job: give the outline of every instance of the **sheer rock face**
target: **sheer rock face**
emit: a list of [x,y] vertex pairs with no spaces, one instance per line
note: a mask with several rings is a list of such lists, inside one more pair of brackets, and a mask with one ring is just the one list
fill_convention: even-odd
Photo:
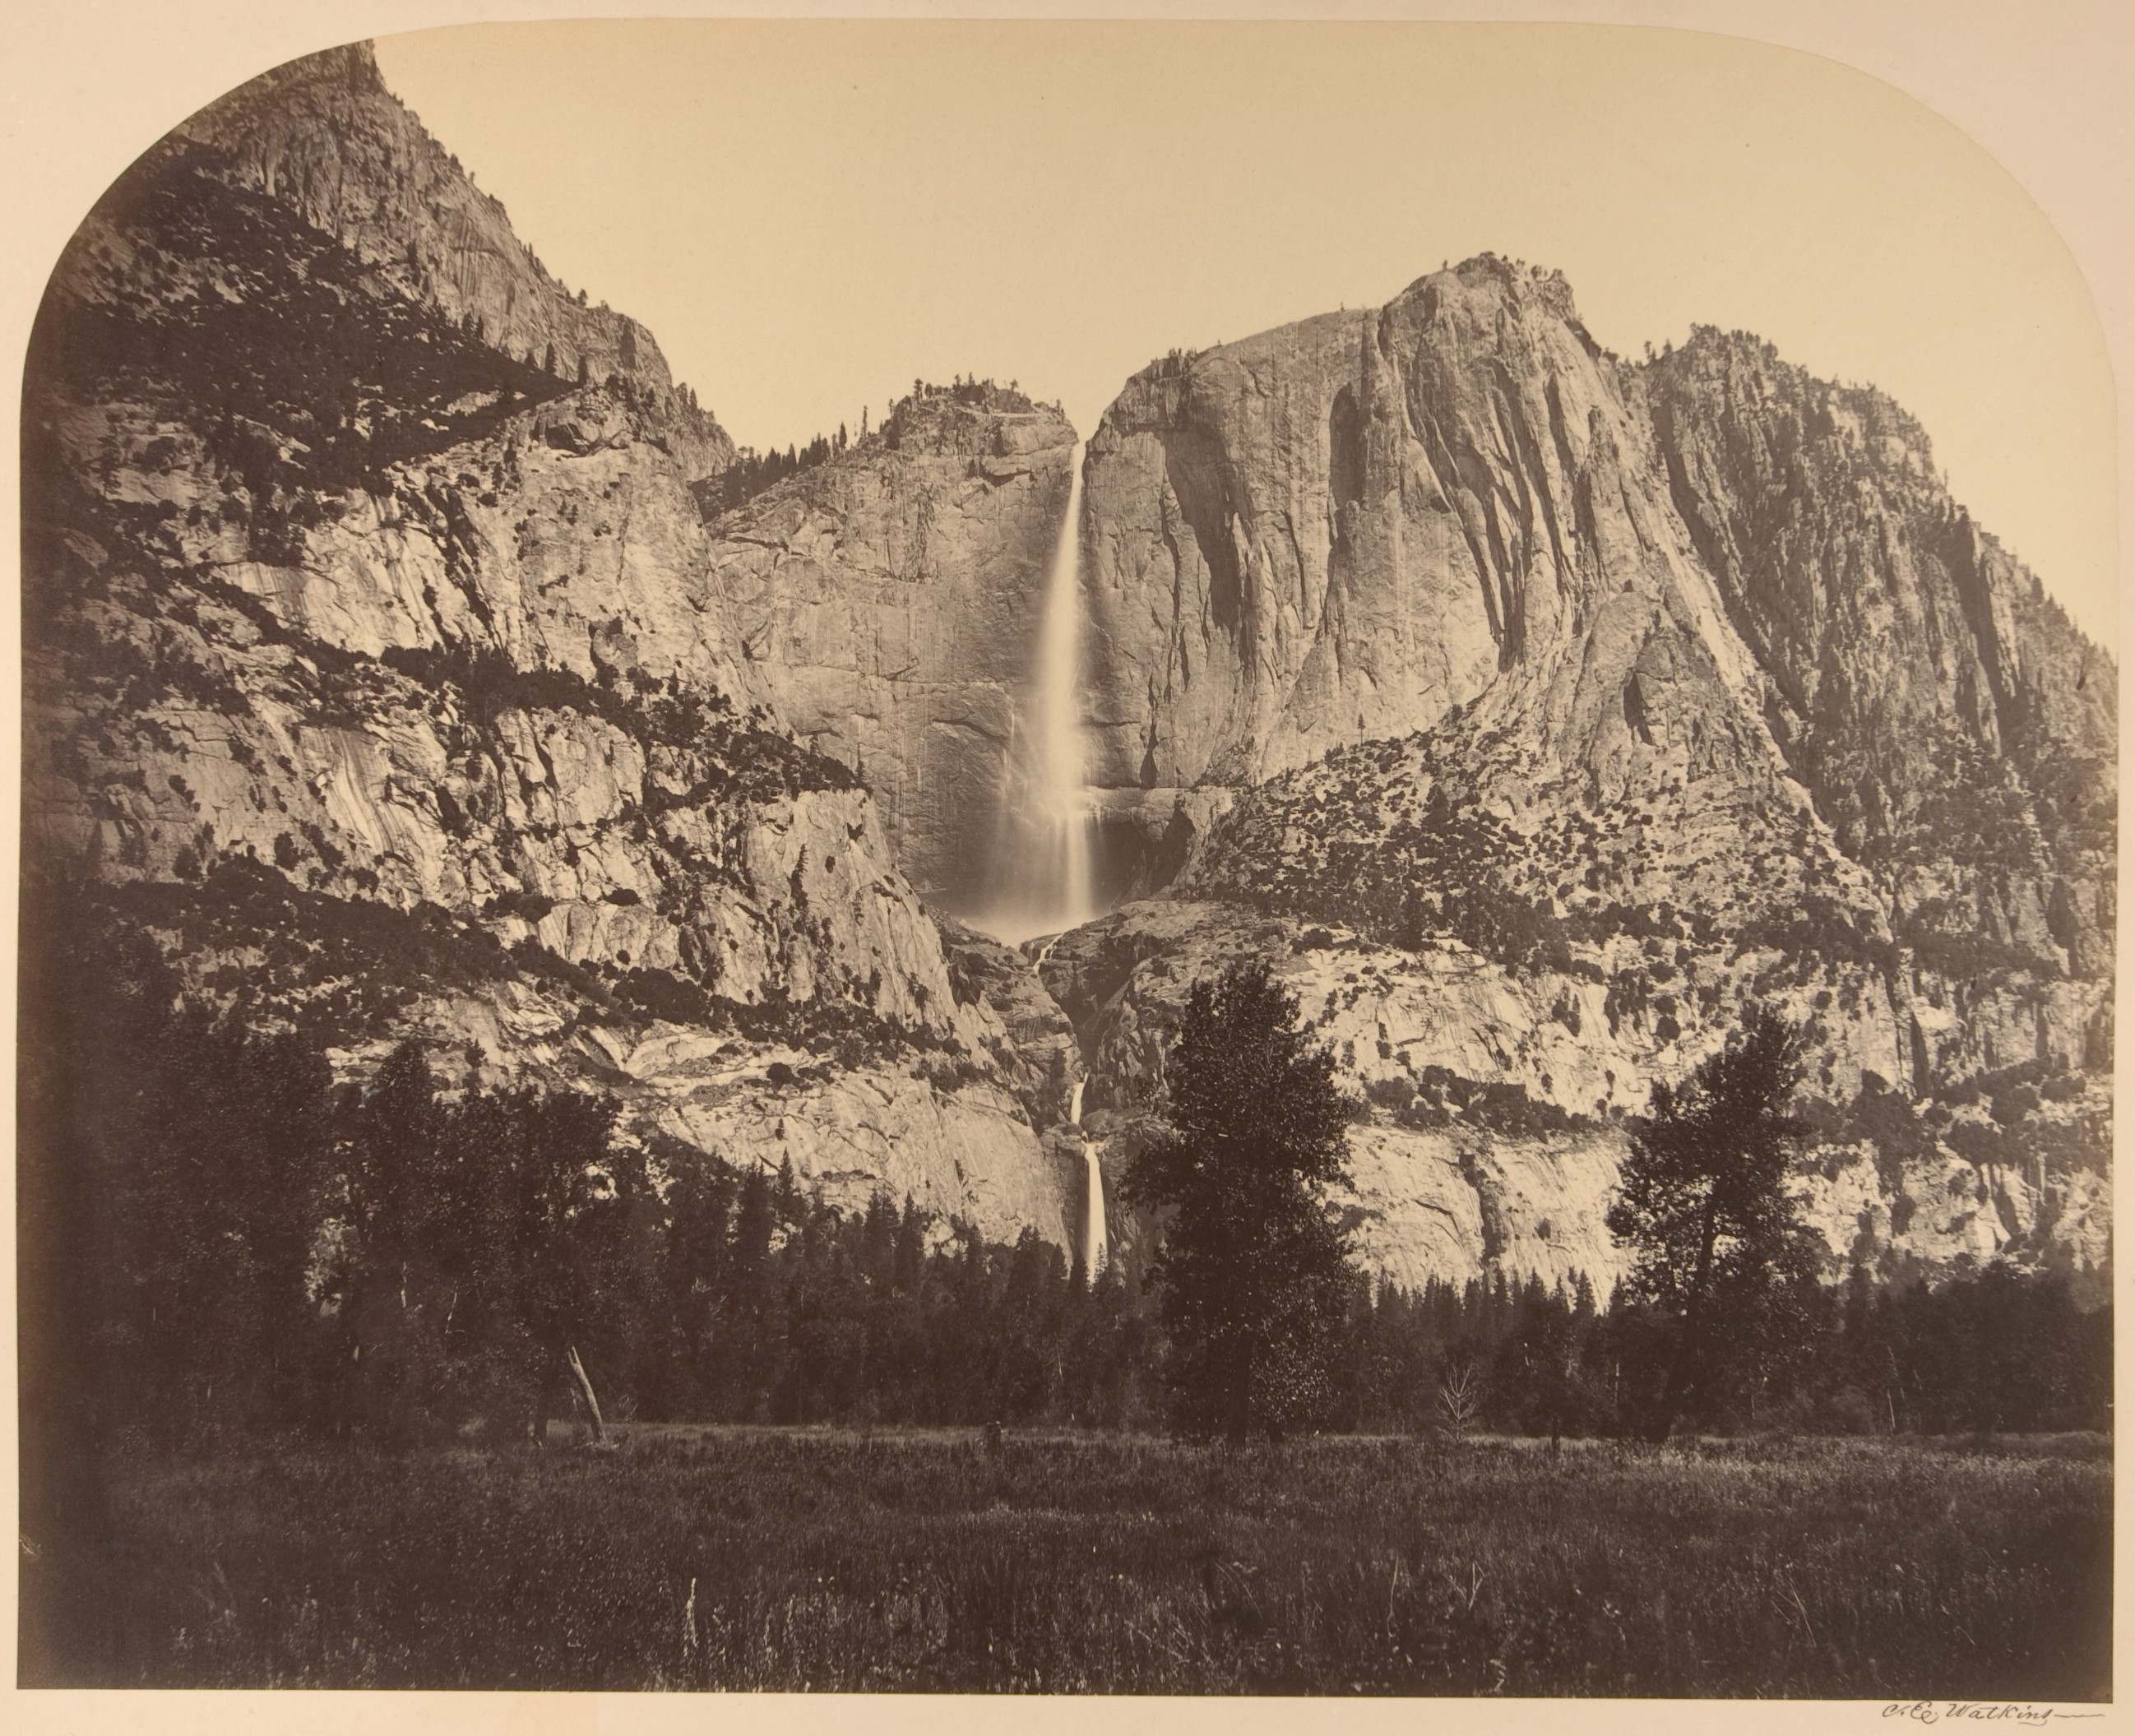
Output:
[[[1757,677],[1645,459],[1650,432],[1621,392],[1618,369],[1579,327],[1561,279],[1481,260],[1424,279],[1382,311],[1324,317],[1143,373],[1107,413],[1090,447],[1090,583],[1104,747],[1097,782],[1113,786],[1255,783],[1346,742],[1409,733],[1482,698],[1531,710],[1550,733],[1593,733],[1600,707],[1583,704],[1608,674],[1624,678],[1656,631],[1692,640],[1726,691],[1752,692]],[[1600,672],[1581,668],[1590,644],[1608,659]]]
[[[1102,1103],[1154,1102],[1169,995],[1226,959],[1329,931],[1392,950],[1324,1002],[1315,943],[1285,965],[1372,1105],[1357,1137],[1367,1241],[1386,1270],[1508,1260],[1547,1274],[1605,1257],[1592,1239],[1613,1177],[1610,1128],[1714,1049],[1751,1000],[1778,1000],[1809,1028],[1809,1098],[1830,1108],[1814,1182],[1832,1255],[1940,1265],[2005,1250],[2085,1266],[2101,1255],[2110,1067],[2116,674],[2028,575],[1948,500],[1919,428],[1880,395],[1816,382],[1753,340],[1701,330],[1685,349],[1635,369],[1600,351],[1580,325],[1562,279],[1487,257],[1424,278],[1379,312],[1330,315],[1145,370],[1108,411],[1089,447],[1086,566],[1107,805],[1135,815],[1184,926],[1122,912],[1135,957],[1101,1018],[1076,1014]],[[1592,1124],[1488,1139],[1511,1184],[1402,1106],[1431,1067]],[[1889,1086],[1927,1117],[1925,1132],[1845,1140]],[[1523,1192],[1556,1189],[1549,1236],[1527,1240],[1486,1201]],[[1106,923],[1055,948],[1046,972],[1055,986],[1124,943]],[[1341,1009],[1359,994],[1379,1009],[1356,1031]]]
[[711,564],[743,652],[781,714],[804,742],[860,770],[884,809],[894,857],[925,895],[960,910],[983,902],[1038,632],[1048,573],[1065,516],[1075,431],[1056,410],[936,398],[908,401],[888,429],[826,463],[803,471],[714,524]]
[[[690,485],[732,450],[631,322],[566,297],[353,49],[269,74],[185,126],[115,186],[69,249],[42,312],[26,400],[27,853],[33,871],[90,878],[166,941],[206,994],[322,1030],[357,1077],[403,1034],[497,1072],[613,1091],[636,1129],[795,1170],[837,1202],[863,1205],[878,1187],[1008,1238],[1028,1224],[1065,1241],[1057,1191],[990,1005],[955,991],[937,927],[896,863],[874,800],[849,766],[796,740],[734,608]],[[180,897],[222,936],[210,948],[154,911]],[[421,960],[440,934],[480,968],[440,975]],[[342,933],[390,936],[349,965]]]

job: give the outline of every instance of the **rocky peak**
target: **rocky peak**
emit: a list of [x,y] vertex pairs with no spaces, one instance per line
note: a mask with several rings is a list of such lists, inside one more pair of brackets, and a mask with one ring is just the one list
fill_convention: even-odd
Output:
[[2055,952],[2037,926],[2048,907],[2060,907],[2058,950],[2094,961],[2103,958],[2094,913],[2109,910],[2118,687],[2110,658],[2074,629],[2039,581],[1973,523],[1936,476],[1926,433],[1880,392],[1835,386],[1786,365],[1756,339],[1708,330],[1639,371],[1672,502],[1770,687],[1766,712],[1776,737],[1848,853],[1891,876],[1901,911],[1930,908],[1934,924]]
[[1596,643],[1626,669],[1658,632],[1733,692],[1753,687],[1755,677],[1644,457],[1649,434],[1619,389],[1619,368],[1584,332],[1561,278],[1488,257],[1422,278],[1382,310],[1328,315],[1144,370],[1112,408],[1092,443],[1088,500],[1096,674],[1101,692],[1100,783],[1147,789],[1253,782],[1346,742],[1408,733],[1479,701],[1547,713],[1547,730],[1593,732],[1604,710],[1583,648]]
[[1650,380],[1665,380],[1682,390],[1696,381],[1695,389],[1750,413],[1789,412],[1814,438],[1836,434],[1846,447],[1861,451],[1867,458],[1926,479],[1934,476],[1931,443],[1925,428],[1886,394],[1871,385],[1844,384],[1822,380],[1780,357],[1773,345],[1751,333],[1697,324],[1684,343],[1642,365],[1639,371]]
[[1604,354],[1587,333],[1578,316],[1571,287],[1561,272],[1487,253],[1419,278],[1386,306],[1382,319],[1398,310],[1416,309],[1422,322],[1428,325],[1441,310],[1458,311],[1480,331],[1495,326],[1501,319],[1516,323],[1539,322],[1561,325],[1571,330],[1591,356]]
[[159,152],[194,147],[196,163],[232,186],[278,202],[380,272],[399,293],[429,303],[453,322],[470,323],[482,340],[572,380],[620,379],[661,401],[693,473],[711,473],[732,459],[732,442],[690,399],[676,397],[667,364],[651,332],[635,320],[565,289],[513,231],[502,204],[479,190],[466,171],[385,86],[369,43],[357,43],[291,62],[241,86],[176,129]]
[[913,452],[935,457],[1007,458],[1058,446],[1063,429],[1071,445],[1074,435],[1058,405],[1035,402],[1014,386],[1004,388],[990,380],[961,381],[946,387],[916,382],[913,392],[898,402],[875,436],[889,450]]

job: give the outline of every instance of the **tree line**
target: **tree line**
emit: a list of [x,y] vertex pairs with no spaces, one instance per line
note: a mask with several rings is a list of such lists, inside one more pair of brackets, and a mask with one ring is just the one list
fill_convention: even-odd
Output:
[[1629,1261],[1605,1308],[1584,1276],[1550,1287],[1498,1273],[1459,1289],[1433,1280],[1420,1296],[1368,1284],[1353,1268],[1330,1187],[1345,1177],[1347,1110],[1329,1052],[1310,1042],[1295,1000],[1258,961],[1194,985],[1166,1065],[1169,1134],[1130,1166],[1127,1197],[1164,1214],[1163,1241],[1151,1269],[1170,1423],[1191,1433],[1242,1434],[1313,1424],[1356,1429],[1475,1429],[1666,1438],[1677,1424],[1882,1432],[2108,1428],[2110,1421],[2111,1315],[2080,1310],[2064,1280],[1995,1265],[1938,1286],[1880,1287],[1858,1266],[1842,1290],[1827,1285],[1819,1237],[1800,1217],[1790,1185],[1791,1158],[1808,1127],[1790,1112],[1804,1070],[1803,1032],[1762,1009],[1678,1086],[1657,1085],[1648,1115],[1637,1118],[1608,1223]]
[[[826,463],[856,445],[864,447],[870,438],[869,411],[863,406],[856,437],[841,423],[834,434],[818,433],[808,443],[760,452],[752,447],[738,447],[731,462],[719,474],[692,485],[702,513],[709,519],[734,510],[785,479]],[[946,400],[966,407],[995,412],[1029,412],[1037,407],[1014,381],[1004,388],[992,380],[959,375],[946,386],[914,379],[912,392],[889,405],[879,432],[880,441],[894,448],[926,407]]]
[[712,515],[733,510],[784,479],[822,464],[847,450],[848,432],[842,423],[835,435],[819,434],[804,446],[759,453],[753,447],[739,447],[730,464],[717,476],[698,486],[701,508]]
[[[840,1213],[781,1171],[620,1134],[613,1103],[574,1091],[477,1084],[448,1091],[416,1044],[393,1051],[364,1086],[336,1082],[317,1046],[193,1006],[147,936],[54,920],[26,929],[21,1080],[25,1417],[57,1451],[133,1436],[177,1448],[235,1433],[293,1431],[403,1442],[472,1432],[525,1438],[551,1416],[913,1424],[1063,1424],[1241,1434],[1246,1428],[1648,1433],[1659,1408],[1701,1426],[1927,1431],[2104,1427],[2109,1417],[2110,1313],[2079,1311],[2062,1283],[1997,1267],[1933,1288],[1880,1289],[1864,1271],[1835,1289],[1797,1264],[1741,1305],[1756,1228],[1683,1206],[1634,1162],[1621,1213],[1675,1216],[1673,1279],[1649,1256],[1604,1301],[1589,1283],[1507,1277],[1408,1292],[1356,1271],[1297,1153],[1315,1149],[1322,1182],[1339,1166],[1343,1101],[1265,971],[1197,989],[1172,1066],[1174,1135],[1133,1166],[1128,1193],[1169,1226],[1152,1262],[1114,1261],[1094,1281],[1033,1231],[1005,1245],[890,1199]],[[1726,1354],[1695,1355],[1700,1323],[1668,1287],[1705,1265]],[[1716,1072],[1685,1084],[1692,1107],[1728,1095]],[[1738,1070],[1769,1066],[1748,1042],[1731,1051]]]
[[240,1435],[292,1432],[402,1443],[469,1434],[536,1439],[550,1416],[957,1424],[1048,1419],[1124,1425],[1155,1419],[1150,1330],[1120,1271],[1089,1284],[1034,1232],[1006,1245],[888,1198],[841,1213],[778,1171],[621,1132],[613,1101],[578,1091],[472,1082],[448,1090],[418,1043],[395,1047],[362,1086],[336,1082],[322,1047],[191,1003],[151,937],[130,927],[78,923],[62,894],[36,897],[21,990],[24,1408],[49,1448],[48,1470],[128,1438],[176,1450]]

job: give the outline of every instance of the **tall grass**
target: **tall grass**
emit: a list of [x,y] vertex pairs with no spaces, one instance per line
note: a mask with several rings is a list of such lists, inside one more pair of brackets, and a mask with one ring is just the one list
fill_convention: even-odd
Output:
[[1445,1693],[2089,1698],[2109,1691],[2110,1465],[2096,1439],[1976,1446],[1887,1441],[1731,1442],[1654,1449],[1617,1444],[1326,1439],[1231,1451],[1129,1436],[1011,1434],[993,1452],[976,1436],[638,1427],[613,1450],[440,1450],[401,1456],[294,1450],[123,1475],[102,1615],[110,1680],[143,1684]]

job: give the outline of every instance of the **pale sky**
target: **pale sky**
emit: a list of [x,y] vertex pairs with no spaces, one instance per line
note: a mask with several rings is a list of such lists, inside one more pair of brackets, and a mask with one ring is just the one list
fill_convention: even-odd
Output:
[[2114,642],[2115,410],[2105,343],[2089,294],[2065,247],[2018,186],[1962,133],[1886,85],[1820,58],[1712,35],[1568,26],[1013,24],[674,21],[475,26],[380,40],[386,80],[511,213],[518,232],[564,282],[640,318],[738,442],[780,447],[881,411],[915,379],[987,374],[1063,404],[1087,434],[1130,372],[1171,346],[1205,346],[1338,307],[1382,304],[1426,271],[1486,249],[1563,270],[1595,338],[1628,357],[1703,322],[1752,330],[1820,375],[1881,385],[1924,422],[1958,499],[2036,570],[2092,636]]

